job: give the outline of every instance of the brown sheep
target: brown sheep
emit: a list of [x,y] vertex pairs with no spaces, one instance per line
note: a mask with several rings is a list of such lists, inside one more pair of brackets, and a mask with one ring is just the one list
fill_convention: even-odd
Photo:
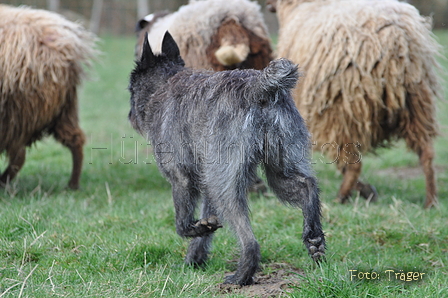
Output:
[[343,181],[337,196],[339,201],[345,202],[353,190],[358,190],[362,196],[375,199],[377,195],[373,186],[359,182],[362,155],[379,147],[387,147],[396,139],[404,139],[408,147],[418,154],[426,179],[426,200],[424,206],[428,208],[437,204],[436,180],[432,161],[434,157],[433,140],[438,135],[438,126],[435,117],[435,99],[441,95],[440,83],[436,71],[440,66],[436,60],[441,48],[431,34],[431,20],[421,16],[412,5],[392,0],[380,1],[348,0],[331,1],[319,0],[267,0],[268,7],[277,12],[280,28],[278,47],[278,56],[288,58],[299,64],[305,73],[305,77],[297,87],[295,93],[296,106],[307,120],[317,149],[327,154],[343,174]]
[[206,1],[192,1],[187,5],[181,7],[175,13],[159,12],[148,16],[137,22],[138,40],[135,54],[136,58],[140,57],[145,34],[149,32],[149,40],[156,52],[160,52],[162,38],[166,31],[170,32],[179,46],[182,58],[185,60],[186,66],[199,69],[228,70],[238,68],[245,68],[264,69],[272,59],[272,51],[266,26],[258,3],[246,0],[210,0]]
[[57,140],[70,149],[73,160],[73,168],[68,187],[78,190],[83,158],[84,135],[78,124],[77,89],[83,74],[83,65],[89,65],[96,52],[94,45],[97,37],[83,29],[81,25],[71,22],[56,13],[25,7],[18,8],[0,4],[0,140],[0,154],[5,152],[9,160],[9,165],[0,177],[0,185],[4,186],[15,177],[25,162],[25,148],[46,135],[52,134]]

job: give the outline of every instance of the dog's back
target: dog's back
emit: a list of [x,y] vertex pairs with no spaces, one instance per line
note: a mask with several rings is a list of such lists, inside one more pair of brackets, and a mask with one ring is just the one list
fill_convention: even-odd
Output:
[[[217,72],[199,71],[188,69],[178,72],[168,80],[166,84],[155,92],[147,106],[146,123],[150,124],[147,131],[151,141],[173,144],[173,148],[181,148],[182,152],[172,151],[176,164],[191,165],[195,166],[218,162],[230,162],[230,158],[243,163],[245,158],[260,159],[268,154],[265,143],[267,134],[272,135],[269,142],[274,142],[273,138],[279,138],[291,144],[308,143],[308,134],[303,121],[295,106],[290,94],[298,79],[297,66],[285,59],[273,60],[263,71],[249,70],[238,70]],[[232,151],[231,146],[237,147]]]
[[[299,74],[297,66],[285,58],[272,61],[264,70],[237,70],[217,72],[185,68],[183,62],[175,48],[175,41],[170,38],[174,45],[164,39],[163,49],[161,55],[154,55],[147,41],[144,46],[142,58],[131,76],[131,106],[130,119],[136,129],[156,145],[157,143],[172,144],[174,148],[181,148],[169,155],[164,153],[160,157],[162,168],[167,168],[166,159],[172,159],[177,164],[189,165],[193,164],[197,166],[205,161],[214,161],[229,162],[230,158],[240,160],[249,154],[256,158],[268,155],[265,151],[266,135],[270,132],[275,138],[280,137],[289,143],[308,145],[308,134],[303,120],[294,105],[291,95],[291,90],[297,83]],[[207,144],[220,144],[221,148],[211,149]],[[238,147],[233,157],[230,151],[230,146]],[[221,156],[212,156],[218,150]],[[247,152],[248,148],[253,148],[252,152]]]

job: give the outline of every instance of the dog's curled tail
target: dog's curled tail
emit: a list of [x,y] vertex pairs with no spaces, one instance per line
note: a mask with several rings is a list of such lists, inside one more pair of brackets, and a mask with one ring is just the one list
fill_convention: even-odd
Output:
[[282,58],[271,61],[266,68],[264,68],[260,77],[260,82],[262,87],[266,92],[271,93],[275,93],[281,90],[289,90],[295,87],[297,83],[299,76],[298,66],[289,60],[285,58]]

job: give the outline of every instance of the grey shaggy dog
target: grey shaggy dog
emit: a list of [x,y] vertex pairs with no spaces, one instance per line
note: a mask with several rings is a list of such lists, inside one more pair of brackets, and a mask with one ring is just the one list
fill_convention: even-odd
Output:
[[[142,56],[131,73],[129,89],[131,94],[129,119],[135,129],[151,142],[159,168],[171,183],[176,216],[176,230],[181,237],[192,237],[185,261],[189,265],[201,265],[206,262],[214,231],[221,227],[220,221],[227,223],[237,235],[242,250],[236,273],[226,278],[225,283],[244,285],[252,284],[254,275],[259,267],[260,249],[252,231],[248,214],[247,190],[256,177],[256,169],[259,164],[263,165],[269,185],[281,201],[302,209],[304,218],[303,241],[311,257],[317,262],[324,258],[325,242],[320,219],[321,213],[317,183],[310,165],[309,155],[310,147],[310,135],[291,97],[291,91],[298,79],[298,67],[286,59],[279,59],[272,62],[263,70],[202,71],[185,68],[176,43],[167,31],[162,42],[162,54],[154,55],[147,39],[144,43]],[[201,220],[195,220],[194,214],[197,205],[202,197]]]

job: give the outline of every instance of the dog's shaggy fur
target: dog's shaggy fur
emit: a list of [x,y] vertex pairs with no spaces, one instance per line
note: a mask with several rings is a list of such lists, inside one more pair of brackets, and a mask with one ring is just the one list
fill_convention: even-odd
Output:
[[210,0],[206,1],[192,1],[187,5],[180,7],[178,11],[172,13],[160,12],[149,15],[137,23],[138,39],[136,50],[136,57],[140,56],[143,42],[147,32],[149,33],[149,39],[154,51],[159,52],[164,32],[169,30],[179,45],[180,51],[187,67],[202,69],[225,70],[238,68],[243,69],[251,68],[262,69],[272,60],[272,51],[268,32],[259,5],[255,2],[247,0]]
[[25,147],[30,145],[47,134],[52,134],[60,142],[71,150],[73,161],[72,174],[69,183],[69,187],[75,189],[79,188],[79,179],[81,171],[83,156],[84,135],[78,125],[77,96],[77,86],[81,81],[84,65],[88,65],[95,54],[95,36],[84,29],[78,24],[69,21],[57,14],[51,12],[23,7],[17,8],[0,4],[0,149],[0,153],[6,152],[9,159],[9,165],[0,178],[0,184],[4,185],[14,177],[23,165],[25,161]]
[[[308,155],[310,148],[309,134],[302,118],[295,107],[290,91],[296,84],[298,77],[297,66],[285,59],[274,60],[263,71],[251,70],[238,70],[217,72],[196,70],[185,68],[177,46],[170,34],[166,33],[162,45],[162,54],[154,55],[146,39],[141,57],[131,75],[129,88],[131,95],[131,109],[129,118],[134,128],[152,143],[159,168],[171,183],[176,214],[176,230],[179,235],[185,237],[195,237],[191,242],[186,258],[188,264],[202,264],[206,261],[214,230],[220,227],[218,220],[227,222],[236,233],[242,250],[237,272],[226,279],[226,283],[245,285],[251,284],[260,260],[259,246],[252,231],[248,215],[247,190],[255,178],[258,163],[264,167],[269,185],[281,201],[302,208],[304,219],[303,240],[312,258],[318,260],[324,255],[325,243],[320,220],[320,205],[316,180],[313,175]],[[195,222],[194,211],[201,196],[203,200],[201,220]]]
[[380,147],[389,146],[394,139],[403,138],[409,148],[418,154],[426,177],[427,190],[425,208],[437,204],[436,182],[432,162],[434,154],[433,140],[438,130],[435,115],[435,98],[440,97],[441,89],[436,71],[439,66],[436,60],[440,47],[432,36],[430,18],[421,17],[414,7],[408,4],[392,0],[334,0],[330,1],[318,0],[268,0],[268,5],[277,10],[280,27],[278,46],[278,56],[288,58],[299,64],[305,73],[305,78],[295,91],[295,102],[307,122],[317,144],[315,148],[323,151],[335,162],[345,177],[337,197],[343,202],[348,198],[352,189],[359,189],[364,196],[377,195],[358,180],[361,170],[361,155]]

